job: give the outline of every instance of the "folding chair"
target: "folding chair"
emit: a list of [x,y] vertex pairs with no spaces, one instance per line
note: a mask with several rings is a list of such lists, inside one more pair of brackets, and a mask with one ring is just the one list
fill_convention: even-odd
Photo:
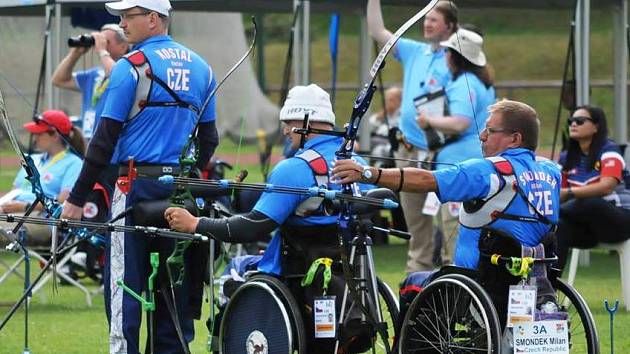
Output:
[[[56,276],[82,291],[86,297],[86,302],[88,306],[92,307],[92,294],[86,287],[75,280],[67,274],[60,271],[70,260],[72,256],[76,253],[76,246],[70,250],[62,257],[57,260],[55,269],[54,270]],[[51,250],[49,245],[33,244],[26,247],[32,262],[47,262],[51,254]],[[8,270],[0,277],[0,284],[6,280],[11,274],[14,274],[23,280],[24,276],[19,271],[20,266],[25,262],[25,256],[21,253],[19,257],[10,267],[4,260],[2,263]],[[37,285],[32,289],[32,294],[34,294],[40,290],[53,276],[53,269],[51,267]],[[33,270],[37,271],[40,267],[32,267]],[[56,232],[53,227],[52,232]]]

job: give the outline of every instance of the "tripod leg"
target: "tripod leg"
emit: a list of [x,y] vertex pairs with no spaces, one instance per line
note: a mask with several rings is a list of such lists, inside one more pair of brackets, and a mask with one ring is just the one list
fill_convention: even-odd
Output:
[[[347,282],[346,282],[342,299],[341,311],[340,311],[338,323],[340,329],[345,317],[345,312],[347,301],[349,294],[349,290]],[[350,265],[352,266],[354,259],[356,250],[356,246],[352,246],[350,254]],[[335,342],[335,348],[334,353],[338,353],[340,343],[338,337]]]
[[378,298],[378,287],[377,280],[375,272],[375,268],[371,246],[367,244],[366,249],[366,256],[368,265],[369,275],[368,273],[369,278],[371,293],[373,297],[373,303],[376,311],[378,323],[383,322],[383,318],[380,306],[380,302]]

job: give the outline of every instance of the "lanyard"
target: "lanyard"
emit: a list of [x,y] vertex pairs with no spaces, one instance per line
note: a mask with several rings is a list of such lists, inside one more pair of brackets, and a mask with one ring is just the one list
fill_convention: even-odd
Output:
[[109,82],[109,77],[104,77],[94,86],[91,103],[91,107],[94,108],[104,92],[105,92]]
[[[44,175],[42,174],[47,171],[59,161],[64,158],[68,151],[67,149],[58,153],[52,157],[53,158],[49,161],[45,163],[45,161],[42,156],[42,158],[39,162],[38,166],[37,167],[40,173],[40,175]],[[24,189],[30,186],[30,182],[26,179],[22,182],[21,188]]]

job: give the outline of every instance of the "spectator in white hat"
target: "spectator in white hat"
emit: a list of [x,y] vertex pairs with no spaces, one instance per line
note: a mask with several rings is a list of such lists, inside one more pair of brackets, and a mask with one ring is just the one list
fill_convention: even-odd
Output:
[[[403,70],[403,80],[401,110],[399,125],[401,141],[398,150],[394,152],[395,157],[410,160],[429,160],[431,156],[424,131],[417,124],[417,110],[414,102],[430,94],[443,91],[445,86],[451,81],[451,75],[446,64],[444,48],[440,44],[458,29],[458,10],[453,1],[441,0],[425,16],[422,23],[423,41],[419,41],[408,38],[400,38],[394,46],[393,55],[401,63]],[[401,205],[411,237],[407,256],[406,273],[433,269],[433,217],[418,211],[418,206],[424,206],[428,194],[423,193],[419,194],[403,192],[400,196]],[[393,33],[385,27],[381,9],[380,0],[367,0],[367,24],[369,35],[382,46],[393,37]],[[400,160],[395,163],[398,168],[417,167],[417,163]]]
[[[486,57],[482,50],[483,40],[481,36],[472,31],[460,28],[457,32],[450,36],[448,40],[440,43],[447,49],[446,59],[454,80],[446,86],[446,94],[448,109],[448,116],[431,116],[422,111],[418,118],[418,124],[424,129],[432,128],[444,134],[445,138],[442,145],[437,148],[435,160],[438,164],[434,168],[439,169],[447,168],[456,163],[475,158],[482,158],[481,146],[479,142],[479,134],[485,128],[486,120],[489,115],[487,108],[496,101],[493,79],[488,68]],[[442,205],[440,219],[442,226],[443,241],[442,254],[442,264],[448,264],[452,262],[456,242],[460,202],[448,202]]]

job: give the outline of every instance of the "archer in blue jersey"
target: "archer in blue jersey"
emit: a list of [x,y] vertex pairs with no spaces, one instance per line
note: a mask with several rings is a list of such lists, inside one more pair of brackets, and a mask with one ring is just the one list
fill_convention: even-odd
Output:
[[[263,192],[251,212],[232,216],[228,218],[196,218],[183,208],[168,208],[165,215],[171,227],[175,230],[205,234],[218,240],[233,243],[253,242],[267,239],[271,232],[276,231],[263,256],[251,256],[239,257],[229,265],[228,269],[238,269],[237,264],[245,264],[264,273],[285,276],[305,274],[313,262],[323,257],[339,261],[338,225],[339,215],[326,210],[323,197],[272,192]],[[307,86],[296,86],[290,90],[284,105],[280,112],[280,119],[283,123],[283,134],[291,140],[291,148],[297,150],[294,156],[277,164],[270,175],[267,183],[276,186],[300,188],[322,187],[332,190],[340,190],[342,186],[330,181],[330,169],[338,151],[344,142],[343,138],[321,134],[311,133],[303,137],[291,129],[303,127],[304,116],[308,114],[310,128],[331,132],[334,126],[335,118],[328,94],[315,84]],[[307,353],[329,353],[334,350],[334,340],[315,340],[311,334],[307,340]],[[303,318],[312,318],[314,303],[303,293],[309,291],[311,287],[292,293],[298,303],[303,304]],[[341,309],[343,283],[337,275],[333,275],[329,295],[336,295],[337,314]],[[312,321],[305,321],[305,333],[314,333]],[[369,189],[366,185],[356,185],[352,188]],[[355,157],[360,165],[366,164],[361,158]],[[288,280],[289,288],[291,282],[299,278],[293,277]]]
[[[219,142],[215,122],[215,102],[209,95],[216,85],[212,70],[199,55],[168,37],[171,5],[168,0],[135,1],[124,0],[106,4],[107,11],[121,18],[120,25],[133,47],[131,52],[117,62],[112,71],[100,122],[88,150],[82,171],[64,206],[63,217],[78,218],[77,210],[84,204],[87,193],[100,173],[110,163],[119,165],[119,176],[112,200],[111,216],[125,215],[117,222],[128,225],[136,225],[145,214],[125,214],[126,210],[139,204],[167,199],[173,195],[173,188],[164,186],[155,179],[164,173],[178,173],[180,155],[194,129],[198,128],[198,167],[204,167]],[[174,240],[161,238],[151,239],[129,232],[112,232],[106,243],[106,266],[104,279],[105,301],[110,328],[109,343],[111,353],[140,353],[141,304],[116,283],[121,280],[136,293],[141,293],[147,285],[150,252],[158,250],[163,260],[171,254],[175,246]],[[156,296],[154,350],[158,353],[180,353],[194,337],[194,319],[199,318],[204,276],[196,272],[185,271],[181,286],[174,286],[172,277],[160,270],[157,287],[162,289],[163,296]],[[183,265],[188,269],[197,268],[196,263],[202,261],[197,247],[190,247],[185,254]],[[127,165],[132,158],[138,175],[154,178],[134,179]],[[177,309],[177,313],[168,309]]]
[[[259,270],[274,274],[282,274],[280,258],[281,236],[292,238],[306,237],[301,232],[290,232],[296,230],[317,230],[317,237],[323,243],[336,244],[336,227],[338,219],[338,214],[329,215],[323,210],[322,198],[303,195],[268,192],[264,192],[250,213],[231,217],[227,219],[195,218],[183,208],[171,208],[167,210],[167,218],[172,228],[178,230],[206,234],[223,241],[232,242],[251,242],[265,239],[269,233],[279,228],[278,232],[265,252],[259,265]],[[304,138],[304,146],[300,148],[301,136],[292,132],[292,128],[302,127],[305,112],[309,114],[309,124],[313,129],[333,130],[335,119],[328,93],[312,83],[308,86],[297,86],[291,89],[280,113],[280,119],[284,125],[283,133],[291,140],[291,148],[298,150],[294,156],[280,162],[273,170],[267,183],[274,185],[298,188],[307,188],[318,186],[330,189],[341,190],[341,185],[329,181],[329,171],[335,158],[335,153],[343,143],[343,139],[338,137],[314,134],[310,134]],[[355,157],[360,164],[365,165],[363,158]],[[365,185],[361,185],[360,189],[370,189]]]
[[[412,192],[435,191],[441,202],[460,201],[465,203],[459,217],[461,224],[455,259],[455,265],[476,269],[479,257],[478,242],[481,228],[489,227],[508,233],[522,244],[528,246],[537,245],[558,221],[560,184],[561,180],[559,167],[553,162],[546,160],[537,161],[535,154],[539,129],[536,112],[530,107],[520,102],[504,100],[491,106],[485,129],[480,134],[481,145],[485,158],[468,160],[453,167],[432,172],[415,168],[382,170],[378,185],[390,188],[398,188]],[[347,161],[338,161],[333,170],[333,176],[343,184],[359,180],[354,163]]]

